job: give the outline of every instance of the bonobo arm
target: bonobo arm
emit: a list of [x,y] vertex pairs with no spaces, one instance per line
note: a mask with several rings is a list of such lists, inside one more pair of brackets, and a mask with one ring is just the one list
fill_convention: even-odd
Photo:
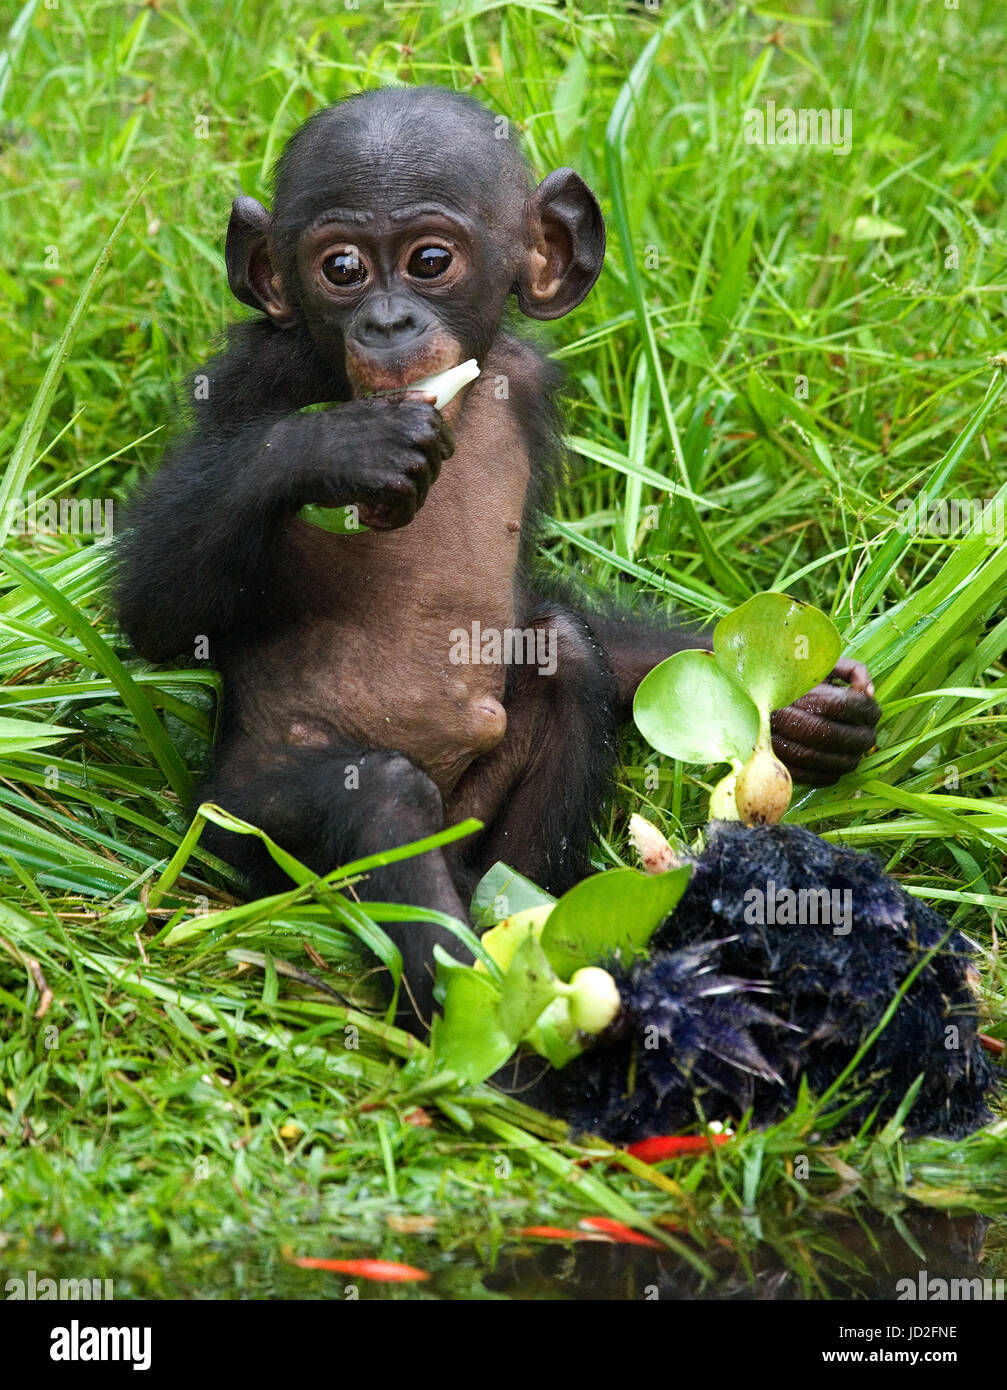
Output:
[[712,650],[712,637],[705,632],[653,627],[641,622],[628,613],[613,612],[604,615],[586,614],[584,619],[606,652],[617,682],[618,717],[621,723],[631,719],[634,695],[643,678],[657,665],[668,657],[682,650],[693,649]]
[[193,651],[197,636],[220,637],[256,611],[268,589],[275,543],[284,521],[304,504],[359,505],[361,522],[376,529],[393,529],[411,521],[453,447],[450,432],[428,398],[416,394],[388,399],[359,399],[313,414],[264,414],[230,429],[204,428],[183,439],[131,509],[126,532],[117,547],[117,599],[122,627],[140,653],[156,662]]
[[[877,723],[881,713],[866,666],[846,658],[839,661],[828,679],[786,709],[775,711],[771,719],[774,750],[798,781],[813,785],[828,785],[853,768],[874,743]],[[619,714],[622,721],[631,717],[633,697],[643,677],[660,662],[683,649],[712,650],[712,638],[708,633],[656,629],[638,623],[628,616],[608,615],[599,618],[592,614],[585,619],[608,654],[618,685]]]

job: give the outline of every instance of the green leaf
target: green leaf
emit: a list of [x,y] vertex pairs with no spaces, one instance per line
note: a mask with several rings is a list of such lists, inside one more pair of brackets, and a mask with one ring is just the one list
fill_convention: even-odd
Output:
[[480,940],[483,949],[503,973],[509,970],[518,951],[528,937],[533,937],[536,941],[540,939],[544,924],[554,904],[542,904],[511,915],[484,933]]
[[765,718],[771,710],[786,707],[830,674],[843,648],[836,625],[820,610],[782,594],[770,592],[755,596],[719,621],[714,634],[714,648],[718,665],[749,694]]
[[29,751],[72,734],[76,731],[61,726],[0,716],[0,754],[7,755]]
[[585,1051],[585,1047],[574,1028],[569,1016],[569,1007],[567,999],[560,997],[555,999],[541,1015],[533,1029],[529,1032],[527,1041],[537,1053],[548,1060],[554,1068],[560,1069]]
[[309,524],[332,534],[341,535],[356,535],[370,530],[359,519],[357,506],[327,507],[311,504],[303,507],[298,513],[299,518]]
[[713,362],[705,341],[699,329],[689,325],[668,328],[662,335],[662,340],[671,356],[703,370],[709,370]]
[[748,372],[744,395],[760,423],[769,429],[775,428],[790,409],[790,402],[785,399],[769,379],[755,369]]
[[756,216],[753,212],[725,261],[720,279],[707,307],[706,316],[707,321],[723,320],[730,324],[738,310],[747,276],[749,259]]
[[559,143],[562,148],[581,125],[585,100],[592,72],[587,54],[593,45],[593,33],[585,25],[578,40],[585,46],[575,48],[565,69],[556,81],[553,91],[553,114]]
[[906,229],[902,227],[878,217],[870,215],[859,215],[847,232],[853,241],[871,241],[906,236]]
[[654,931],[675,906],[688,884],[692,866],[687,865],[665,874],[645,875],[633,869],[615,869],[585,879],[566,893],[555,906],[543,929],[541,946],[554,969],[565,980],[583,966],[601,964],[616,955],[624,965],[645,952]]
[[485,874],[475,889],[471,904],[471,919],[475,928],[490,926],[524,909],[556,902],[554,897],[505,864],[498,861]]
[[724,672],[712,653],[698,650],[678,652],[655,667],[641,682],[634,700],[633,717],[640,732],[658,751],[685,762],[706,764],[746,758],[754,746],[759,732],[759,711],[742,688]]
[[498,1012],[500,996],[498,987],[488,976],[469,967],[448,963],[449,958],[436,947],[438,987],[443,987],[443,1017],[435,1016],[431,1036],[431,1046],[437,1069],[452,1070],[461,1082],[473,1084],[483,1081],[505,1063],[514,1050],[514,1042],[501,1025]]
[[501,1026],[515,1045],[523,1039],[555,997],[556,975],[539,941],[529,933],[518,949],[501,985],[498,1015]]

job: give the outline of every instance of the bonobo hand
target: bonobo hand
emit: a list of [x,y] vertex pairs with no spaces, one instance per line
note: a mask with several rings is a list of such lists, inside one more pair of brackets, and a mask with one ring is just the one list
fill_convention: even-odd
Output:
[[404,392],[391,397],[361,398],[332,409],[304,417],[323,437],[314,440],[314,455],[307,469],[303,501],[325,506],[358,505],[361,523],[376,530],[391,530],[408,524],[423,504],[430,487],[436,481],[442,462],[454,452],[453,436],[428,395]]
[[[845,658],[838,662],[829,679],[786,708],[772,713],[771,720],[774,750],[790,771],[795,781],[815,786],[830,785],[846,772],[852,770],[873,744],[881,709],[873,697],[874,689],[867,668],[861,663]],[[845,681],[845,687],[830,682]]]

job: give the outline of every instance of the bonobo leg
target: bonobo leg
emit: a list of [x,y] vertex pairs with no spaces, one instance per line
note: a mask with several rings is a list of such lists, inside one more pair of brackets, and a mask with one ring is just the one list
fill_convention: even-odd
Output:
[[[224,749],[218,769],[200,795],[264,830],[282,847],[320,874],[330,871],[351,860],[417,840],[444,828],[444,814],[440,791],[423,771],[398,752],[329,745],[278,749],[266,759],[244,744]],[[426,921],[382,924],[403,955],[403,979],[397,1023],[415,1032],[428,1025],[433,1012],[434,944],[439,944],[459,959],[470,959],[463,945],[446,929]],[[456,891],[442,851],[434,850],[372,871],[356,888],[361,899],[415,904],[436,909],[467,922],[467,913]],[[258,894],[279,892],[292,885],[257,839],[207,826],[207,847],[235,866]]]
[[480,836],[448,848],[449,860],[457,866],[456,879],[468,889],[499,859],[557,895],[591,872],[589,852],[595,821],[610,788],[617,752],[616,683],[605,654],[582,617],[550,604],[532,613],[526,627],[536,633],[536,650],[548,654],[548,661],[510,666],[505,701],[508,729],[499,745],[470,768],[448,802],[448,823],[474,814],[488,827]]
[[[862,663],[842,658],[827,680],[786,708],[773,712],[771,720],[774,750],[798,782],[827,786],[855,767],[874,742],[880,710],[868,670]],[[590,615],[585,619],[608,654],[617,681],[619,717],[622,721],[631,717],[633,697],[642,679],[657,664],[677,652],[688,648],[712,650],[712,637],[703,632],[661,631],[641,625],[628,617],[597,617]]]

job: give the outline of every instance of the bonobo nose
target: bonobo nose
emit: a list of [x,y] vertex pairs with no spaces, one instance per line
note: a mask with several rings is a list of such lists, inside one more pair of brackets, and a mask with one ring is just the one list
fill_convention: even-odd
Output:
[[387,296],[370,303],[359,316],[354,336],[361,346],[378,350],[402,346],[420,335],[428,327],[428,316],[419,314],[415,307],[394,296]]

